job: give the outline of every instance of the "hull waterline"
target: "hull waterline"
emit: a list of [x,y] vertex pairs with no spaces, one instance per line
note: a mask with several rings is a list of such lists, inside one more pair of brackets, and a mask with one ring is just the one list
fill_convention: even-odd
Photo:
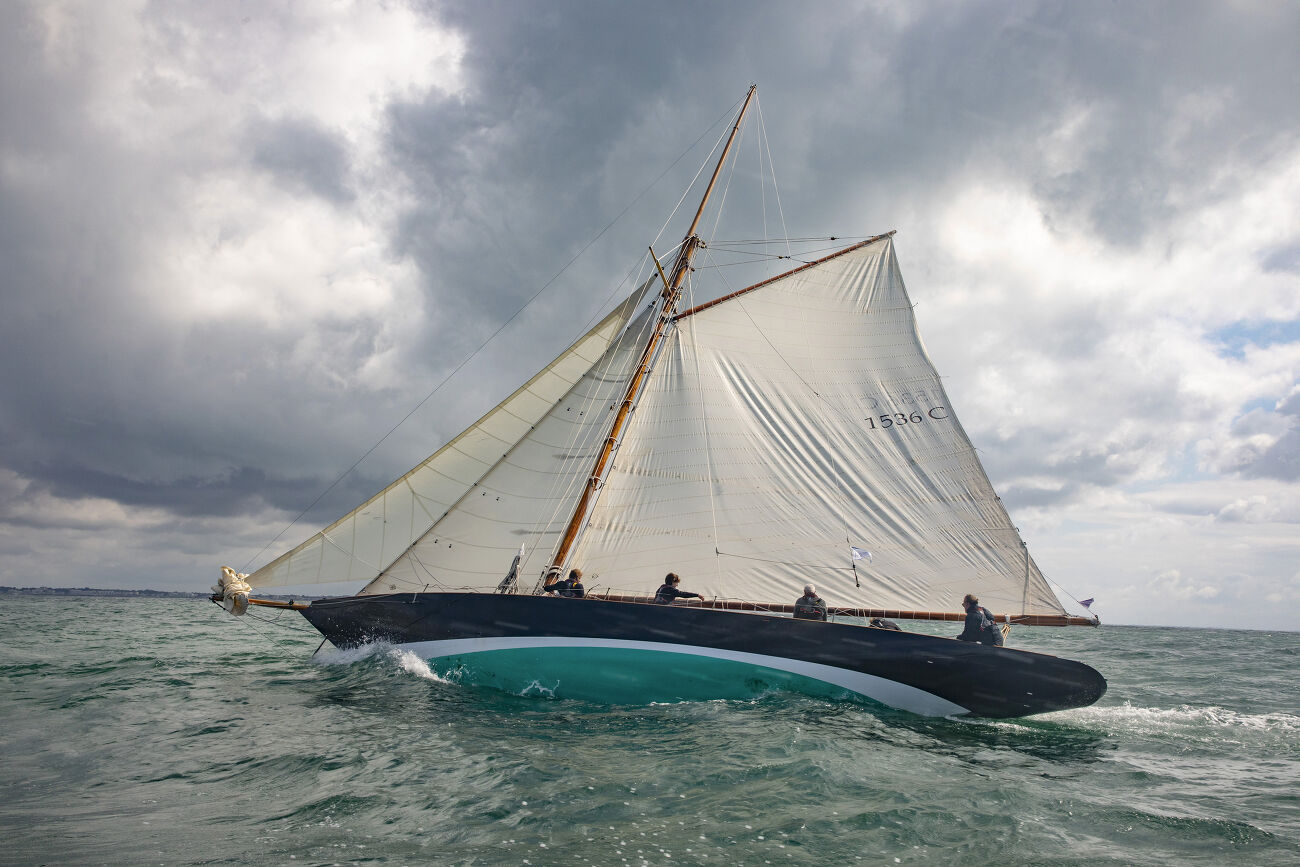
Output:
[[893,707],[928,716],[971,715],[994,718],[1018,717],[1093,704],[1105,693],[1106,682],[1098,672],[1082,663],[1043,654],[842,623],[800,621],[785,617],[685,607],[540,596],[469,593],[426,593],[322,599],[301,612],[335,646],[347,648],[381,640],[418,653],[441,673],[510,691],[618,703],[749,697],[775,690],[791,690],[830,697],[853,694]]

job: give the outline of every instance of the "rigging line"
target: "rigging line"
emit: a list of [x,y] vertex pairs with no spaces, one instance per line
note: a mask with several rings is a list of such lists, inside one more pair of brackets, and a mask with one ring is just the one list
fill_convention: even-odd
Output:
[[[611,479],[619,464],[619,456],[632,428],[631,417],[625,426],[622,434],[614,445],[609,465],[600,489],[588,508],[586,518],[571,550],[571,560],[576,559],[575,555],[580,551],[580,545],[590,527],[591,520],[597,512],[604,489],[604,481]],[[655,330],[662,312],[663,297],[659,294],[649,306],[654,315],[647,315],[640,334],[629,345],[627,356],[634,364],[640,360],[639,347],[646,345],[649,339],[649,333]],[[665,337],[648,363],[652,371],[658,370],[658,361],[672,339],[672,331],[665,331]],[[639,408],[641,399],[650,387],[652,376],[647,376],[632,397],[634,414]],[[607,567],[610,572],[616,570],[620,558],[616,552]],[[593,429],[593,433],[603,436],[611,432],[605,424]],[[616,402],[626,388],[620,388],[610,395]],[[590,482],[591,476],[575,477],[574,483],[581,481],[585,484]],[[621,382],[625,383],[636,374],[630,369]]]
[[852,245],[846,244],[837,244],[805,249],[798,254],[791,253],[787,254],[742,249],[723,244],[713,243],[709,247],[716,252],[725,252],[731,255],[757,257],[778,260],[789,260],[809,264],[810,260],[804,257],[820,258],[816,255],[829,250],[841,250]]
[[[763,142],[766,137],[766,133],[761,106],[761,98],[756,101],[756,105],[759,128],[759,133],[756,137],[756,147],[758,159],[758,171],[762,196],[762,232],[764,240],[769,238],[768,219],[766,208],[766,176],[763,163]],[[769,278],[775,275],[775,267],[769,267],[766,271]],[[787,242],[787,253],[789,253],[789,246]],[[773,264],[773,260],[769,260],[769,265]],[[771,158],[768,154],[769,162]]]
[[[727,179],[723,189],[721,198],[715,212],[713,230],[710,234],[711,237],[716,234],[718,225],[725,210],[727,198],[731,183],[734,178],[739,160],[733,160],[728,167]],[[737,148],[739,151],[739,145],[743,143],[743,139],[748,129],[742,127],[739,132],[740,140],[737,144]]]
[[784,560],[743,555],[719,550],[715,552],[719,557],[724,556],[751,561],[803,568],[847,572],[851,571],[851,567],[836,566],[823,564],[797,563]]
[[[237,619],[244,625],[253,631],[263,640],[269,643],[274,650],[285,654],[287,658],[298,659],[296,647],[292,652],[284,647],[282,643],[273,636],[269,635],[258,628],[250,621],[243,620],[250,615],[247,611],[244,616]],[[259,617],[252,617],[256,620],[262,620],[271,625],[276,625],[272,622]],[[209,600],[225,611],[224,606],[214,600]]]
[[[767,222],[766,201],[766,177],[764,173],[762,139],[763,141],[761,98],[756,100],[757,115],[761,133],[756,138],[756,150],[758,162],[758,175],[760,182],[762,226],[763,238],[769,237]],[[768,276],[772,276],[772,270],[768,269]]]
[[[595,309],[593,313],[580,330],[580,334],[585,334],[601,316],[601,312],[613,297],[617,295],[622,287],[626,285],[633,274],[637,274],[638,285],[645,283],[640,278],[642,274],[647,272],[647,261],[649,257],[648,250],[635,265],[628,269],[623,278],[606,296]],[[665,255],[670,255],[681,246],[680,242],[672,247]],[[631,320],[635,317],[629,317],[629,321],[625,325],[623,330],[630,326]]]
[[[564,504],[569,502],[575,487],[579,482],[580,473],[557,474],[542,495],[553,503],[550,514],[539,513],[532,525],[525,534],[526,553],[520,564],[521,571],[528,568],[533,556],[538,550],[538,541],[543,534],[542,527],[553,524]],[[600,368],[607,353],[614,351],[617,355],[617,348],[630,332],[638,318],[638,313],[634,312],[593,366],[556,405],[557,407],[586,381],[592,386],[581,405],[580,417],[593,411],[597,405],[597,398],[602,397],[601,387],[607,384],[605,380],[592,378],[592,372]],[[575,424],[563,447],[570,452],[586,450],[602,425],[579,426]],[[645,273],[649,253],[648,249],[636,267],[637,272]],[[642,289],[648,291],[649,281],[641,282]],[[638,312],[644,299],[644,294],[637,301]],[[543,421],[550,415],[549,410]]]
[[706,168],[711,164],[713,155],[718,149],[731,131],[725,127],[709,153],[701,163],[700,167],[693,179],[683,192],[676,205],[671,212],[652,242],[652,246],[658,243],[662,235],[688,195]]
[[[704,438],[706,462],[706,477],[708,484],[712,534],[715,550],[714,562],[715,572],[715,581],[720,581],[721,564],[718,549],[718,531],[717,512],[714,489],[714,470],[712,461],[713,457],[708,421],[708,409],[701,377],[695,316],[688,325],[691,341],[691,349],[695,362],[695,375],[700,397],[700,414]],[[687,274],[688,299],[693,307],[694,292],[693,277]],[[709,255],[707,249],[704,255]],[[674,323],[675,330],[678,324]]]
[[[751,265],[758,261],[771,261],[786,260],[798,263],[801,265],[811,264],[812,260],[805,260],[790,256],[762,256],[755,260],[716,261],[713,265],[699,266],[696,270],[716,270],[734,267],[744,265]],[[731,253],[734,251],[721,251]]]
[[[776,261],[789,259],[799,261],[793,254],[789,255],[767,252],[760,250],[739,249],[717,244],[710,244],[709,248],[716,253],[727,253],[734,256],[746,256],[761,260],[771,260]],[[800,254],[805,255],[811,252],[818,252],[814,250]]]
[[725,245],[715,244],[709,244],[709,249],[719,253],[724,252],[731,255],[748,256],[763,259],[778,259],[785,258],[781,255],[758,250],[735,248]]
[[794,243],[820,241],[838,241],[851,242],[871,238],[877,236],[830,235],[830,236],[785,237],[761,239],[727,239],[710,241],[713,246],[739,244],[759,245],[768,244]]
[[[630,433],[642,400],[649,391],[652,383],[661,370],[660,365],[663,357],[669,350],[675,330],[675,319],[667,314],[669,298],[660,294],[651,308],[657,311],[654,317],[648,317],[645,326],[647,332],[654,332],[663,320],[665,329],[652,354],[648,357],[639,354],[635,356],[638,365],[644,362],[645,374],[632,392],[626,392],[625,397],[630,403],[629,415],[617,439],[613,441],[610,453],[610,461],[588,506],[570,552],[570,556],[578,549],[590,525],[591,519],[596,513],[605,484],[617,465],[617,456]],[[608,432],[612,437],[613,431],[611,427]],[[607,429],[602,427],[600,432],[604,433]],[[689,279],[689,270],[684,276]],[[588,480],[597,478],[591,475]],[[631,374],[629,379],[637,375]]]
[[314,635],[319,634],[314,630],[293,626],[280,622],[281,618],[272,619],[256,615],[249,611],[244,616],[257,620],[272,626],[290,631]]
[[1037,569],[1037,564],[1035,563],[1035,570],[1049,583],[1055,586],[1063,592],[1090,615],[1095,618],[1098,616],[1091,612],[1090,608],[1082,605],[1078,599],[1068,590],[1058,582],[1053,579],[1048,578],[1040,572],[1042,571]]
[[736,138],[756,88],[751,84],[733,127],[728,134],[717,164],[713,170],[701,200],[688,229],[674,269],[673,283],[661,296],[663,300],[659,307],[659,317],[651,337],[641,354],[637,371],[631,380],[592,470],[589,483],[583,492],[565,528],[564,534],[553,556],[553,568],[565,565],[590,520],[590,509],[599,497],[603,479],[636,405],[636,395],[641,392],[646,377],[653,368],[653,358],[661,354],[662,338],[670,328],[683,279],[690,264],[691,257],[700,240],[696,233],[704,210]]
[[[430,534],[434,534],[442,520],[464,502],[475,489],[490,490],[483,483],[497,467],[510,463],[510,458],[515,455],[526,436],[512,445],[506,453],[480,476],[478,482],[466,490],[464,494],[449,506],[442,516],[435,520],[426,531],[412,541],[406,550],[412,550]],[[542,532],[538,529],[546,519],[544,515],[539,515],[523,540],[525,544],[525,557],[521,564],[526,568],[537,548],[535,541]],[[563,405],[569,400],[587,383],[591,382],[591,370],[587,370],[560,398],[538,423],[548,418],[556,407]],[[564,474],[556,474],[554,480],[543,494],[543,498],[552,498],[555,503],[551,520],[565,500],[555,499]],[[564,448],[584,448],[587,444],[580,440],[584,427],[575,424],[568,440],[565,444]],[[593,371],[598,366],[611,346],[616,345],[630,326],[630,322],[625,324],[618,334],[610,342],[592,367]],[[586,395],[583,401],[575,404],[579,409],[579,417],[583,416],[593,408],[595,393]],[[644,268],[644,259],[638,267]],[[570,490],[573,483],[572,478],[569,483]],[[378,578],[377,574],[375,579],[371,579],[371,584]]]
[[[803,251],[799,254],[781,254],[759,253],[710,245],[710,249],[716,252],[724,252],[734,256],[748,256],[753,258],[747,259],[739,259],[732,261],[719,261],[710,266],[699,266],[717,269],[745,265],[750,265],[762,260],[775,261],[784,260],[798,263],[802,266],[815,265],[822,257],[818,255],[828,250],[840,250],[851,249],[849,245],[815,248]],[[764,283],[776,278],[768,278]]]
[[[553,276],[467,357],[449,373],[412,409],[355,462],[337,478],[308,506],[301,512],[259,551],[247,560],[240,571],[244,571],[308,513],[331,491],[421,408],[462,369],[482,352],[489,344],[545,291],[551,286],[598,240],[603,236],[625,215],[713,129],[717,124],[730,115],[735,104],[707,129],[649,184],[641,190],[626,207],[592,238]],[[672,214],[679,208],[686,195],[684,192]],[[707,158],[696,175],[697,180],[707,162]],[[667,225],[660,229],[661,236]],[[728,132],[724,126],[723,136]]]
[[[577,500],[576,490],[588,482],[588,477],[583,473],[567,473],[567,481],[562,482],[562,476],[557,476],[547,494],[552,497],[553,506],[549,516],[539,517],[530,531],[532,540],[536,540],[541,534],[539,527],[543,525],[552,526],[560,514],[560,509]],[[605,432],[604,421],[582,428],[575,427],[566,446],[571,449],[584,450],[594,445]],[[587,396],[586,412],[597,406],[596,397],[602,397],[601,405],[611,398],[615,398],[628,377],[622,376],[617,378],[594,383],[597,387]],[[618,343],[628,336],[637,317],[632,317],[627,328],[610,347],[617,355],[630,356],[629,349],[618,349]],[[645,317],[641,327],[641,333],[651,327],[654,321],[652,317]],[[603,385],[614,385],[613,393],[602,394],[598,388]],[[539,588],[546,575],[544,571],[536,584],[535,590]],[[632,346],[638,345],[641,334],[636,333],[637,340],[630,341]],[[535,543],[531,549],[535,554],[539,549]],[[531,562],[531,555],[525,558],[525,563]]]
[[[766,147],[768,159],[768,166],[771,171],[774,193],[781,222],[783,234],[788,234],[782,205],[780,199],[774,164],[771,154],[770,142],[767,137],[765,125],[762,120],[761,100],[758,105],[759,129],[762,135],[762,140]],[[787,256],[790,252],[788,240],[787,242]]]

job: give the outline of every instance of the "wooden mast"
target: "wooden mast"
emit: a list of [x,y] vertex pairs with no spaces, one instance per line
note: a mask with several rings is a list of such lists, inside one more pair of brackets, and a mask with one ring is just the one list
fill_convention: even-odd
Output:
[[659,295],[663,301],[655,330],[641,354],[637,368],[623,397],[609,434],[605,441],[573,514],[568,524],[548,570],[545,583],[547,587],[560,576],[570,552],[581,530],[591,503],[603,481],[604,474],[631,415],[639,389],[650,371],[658,346],[674,319],[676,306],[693,256],[701,241],[696,232],[708,200],[725,163],[756,90],[756,85],[751,85],[697,210],[680,248],[670,277]]

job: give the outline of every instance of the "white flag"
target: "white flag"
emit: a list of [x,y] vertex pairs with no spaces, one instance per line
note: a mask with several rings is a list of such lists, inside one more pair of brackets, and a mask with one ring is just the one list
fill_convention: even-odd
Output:
[[852,559],[855,561],[862,560],[872,561],[873,557],[872,553],[868,550],[854,546],[851,546]]

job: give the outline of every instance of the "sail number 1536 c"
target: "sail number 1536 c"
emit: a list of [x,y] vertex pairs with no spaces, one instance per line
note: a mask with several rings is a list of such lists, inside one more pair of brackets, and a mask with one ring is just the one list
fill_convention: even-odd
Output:
[[941,420],[948,418],[945,407],[933,407],[923,414],[919,411],[913,411],[909,414],[901,412],[865,418],[869,425],[869,429],[873,430],[890,428],[896,425],[900,427],[907,424],[920,424],[928,419]]

